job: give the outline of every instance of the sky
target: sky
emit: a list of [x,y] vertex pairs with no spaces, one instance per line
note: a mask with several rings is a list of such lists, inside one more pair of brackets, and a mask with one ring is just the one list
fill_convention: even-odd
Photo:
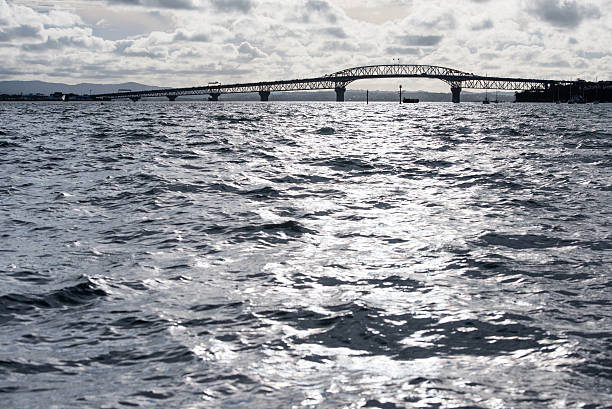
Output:
[[[355,66],[398,63],[438,65],[484,75],[556,79],[612,80],[612,0],[249,0],[0,0],[0,80],[39,80],[74,84],[83,82],[112,83],[135,81],[149,85],[175,87],[203,85],[215,81],[230,83],[315,77]],[[393,79],[355,82],[350,89],[395,89],[400,83],[408,90],[448,91],[444,83],[434,80]]]

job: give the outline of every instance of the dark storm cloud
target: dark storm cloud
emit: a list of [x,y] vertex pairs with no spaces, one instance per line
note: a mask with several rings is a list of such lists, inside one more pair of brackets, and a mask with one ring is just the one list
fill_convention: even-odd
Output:
[[444,36],[432,35],[427,35],[423,36],[419,35],[407,35],[403,36],[400,36],[396,39],[400,42],[405,46],[434,46],[440,43]]
[[252,0],[210,0],[211,4],[217,11],[226,12],[232,12],[236,11],[245,13],[251,10],[253,6]]
[[579,4],[573,0],[535,0],[533,5],[530,9],[535,15],[539,19],[547,22],[554,26],[568,28],[578,27],[584,19],[593,18],[599,18],[601,14],[600,10],[596,6]]
[[197,6],[193,0],[107,0],[109,4],[117,4],[137,6],[144,6],[164,8],[171,9],[197,9]]

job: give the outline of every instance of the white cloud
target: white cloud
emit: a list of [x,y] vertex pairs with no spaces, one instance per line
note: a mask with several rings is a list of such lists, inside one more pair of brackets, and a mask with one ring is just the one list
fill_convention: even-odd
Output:
[[[53,1],[0,0],[0,53],[3,60],[2,78],[44,79],[54,76],[70,82],[103,78],[136,81],[165,86],[190,86],[213,79],[228,82],[286,79],[331,73],[351,66],[392,62],[392,58],[400,58],[402,63],[443,65],[471,72],[514,76],[604,78],[611,75],[609,46],[612,0],[573,1],[565,0],[506,1],[502,0],[456,0],[451,8],[446,0],[370,0],[359,2],[344,0],[189,0],[113,0],[113,7],[109,8],[109,0],[57,0]],[[436,82],[418,82],[405,80],[403,85],[438,90],[447,86]],[[388,81],[375,84],[378,88],[395,88],[396,83]]]

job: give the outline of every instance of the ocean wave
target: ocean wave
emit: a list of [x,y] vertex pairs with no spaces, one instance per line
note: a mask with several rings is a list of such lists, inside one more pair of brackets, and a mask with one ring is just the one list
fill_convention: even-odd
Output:
[[573,246],[579,243],[575,241],[564,239],[552,236],[537,234],[515,234],[493,233],[487,233],[480,236],[480,240],[487,245],[494,246],[500,246],[515,249],[536,249],[557,248]]
[[500,104],[493,110],[472,104],[423,104],[407,112],[398,104],[272,103],[138,102],[139,104],[107,103],[4,104],[0,113],[4,178],[1,188],[0,276],[5,284],[0,297],[1,393],[10,407],[99,407],[146,406],[180,407],[198,402],[205,407],[341,407],[353,404],[372,407],[493,406],[557,408],[567,406],[606,407],[611,385],[608,349],[611,296],[610,166],[609,141],[612,112],[601,104],[594,116],[579,107],[563,109],[551,104]]
[[102,297],[106,297],[109,294],[89,279],[82,279],[80,283],[70,286],[51,291],[45,294],[33,294],[13,293],[0,296],[0,314],[6,317],[8,315],[25,315],[33,313],[41,309],[60,309],[81,306],[91,304]]

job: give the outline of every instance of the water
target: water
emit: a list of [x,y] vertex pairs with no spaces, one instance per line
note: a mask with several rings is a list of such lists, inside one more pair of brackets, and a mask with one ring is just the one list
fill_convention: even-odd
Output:
[[138,103],[5,103],[0,105],[0,398],[6,408],[121,408],[125,407],[194,408],[608,408],[612,400],[612,110],[610,106],[438,104],[276,103]]

